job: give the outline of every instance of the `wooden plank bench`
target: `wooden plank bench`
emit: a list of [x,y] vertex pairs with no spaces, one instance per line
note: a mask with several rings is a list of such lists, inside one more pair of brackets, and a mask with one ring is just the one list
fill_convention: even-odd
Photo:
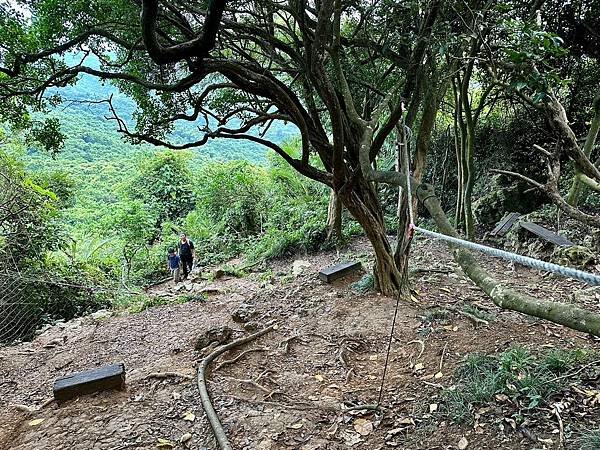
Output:
[[324,281],[328,283],[361,269],[361,262],[348,262],[344,263],[328,267],[324,269],[319,272],[319,278]]
[[495,228],[490,232],[490,236],[504,237],[508,232],[513,226],[516,222],[521,214],[514,212],[508,214],[500,221],[499,221]]
[[56,380],[53,387],[54,397],[58,404],[76,397],[83,395],[106,390],[117,389],[123,389],[125,382],[125,371],[124,364],[121,363],[102,367],[95,369],[78,373],[71,374]]
[[566,238],[555,233],[541,226],[534,223],[528,222],[520,222],[520,226],[526,230],[539,237],[549,242],[559,246],[566,247],[571,247],[575,244]]

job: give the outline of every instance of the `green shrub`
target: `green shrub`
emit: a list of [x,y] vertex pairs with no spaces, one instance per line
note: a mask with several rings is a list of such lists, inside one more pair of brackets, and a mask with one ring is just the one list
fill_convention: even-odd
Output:
[[588,430],[583,432],[576,438],[575,445],[578,450],[596,450],[600,449],[600,429],[596,429],[594,430]]

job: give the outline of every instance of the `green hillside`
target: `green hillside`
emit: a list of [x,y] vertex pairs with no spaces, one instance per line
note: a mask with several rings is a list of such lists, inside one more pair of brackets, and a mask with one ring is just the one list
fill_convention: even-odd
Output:
[[[131,178],[141,157],[148,156],[162,149],[149,145],[134,145],[126,141],[116,129],[116,124],[106,119],[109,106],[105,103],[89,103],[109,98],[112,94],[114,104],[120,116],[130,122],[136,106],[133,101],[119,92],[115,87],[86,74],[73,86],[62,88],[59,93],[64,101],[48,115],[60,119],[62,133],[66,136],[64,148],[53,158],[45,152],[35,147],[29,147],[22,159],[28,169],[34,172],[63,172],[73,179],[75,186],[74,206],[65,213],[66,224],[88,234],[112,212],[106,205],[117,204],[124,180]],[[210,140],[205,146],[190,151],[189,165],[192,170],[198,169],[204,162],[244,160],[261,165],[266,164],[268,149],[254,142],[235,140]],[[269,139],[281,143],[291,139],[297,134],[297,129],[292,126],[274,123],[266,135]],[[199,139],[198,123],[186,123],[176,129],[170,139],[176,142],[185,142]]]

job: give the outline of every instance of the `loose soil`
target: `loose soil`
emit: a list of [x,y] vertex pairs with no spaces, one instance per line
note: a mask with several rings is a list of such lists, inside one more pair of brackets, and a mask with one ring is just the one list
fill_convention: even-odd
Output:
[[[519,344],[536,353],[546,348],[573,349],[577,348],[600,349],[600,343],[588,336],[548,322],[497,309],[459,270],[442,244],[420,238],[415,245],[411,267],[421,269],[413,278],[414,297],[400,300],[381,403],[386,409],[382,415],[371,411],[340,412],[341,405],[377,403],[396,300],[371,293],[360,295],[348,287],[363,275],[357,274],[327,285],[318,280],[317,270],[340,261],[359,258],[367,268],[371,261],[368,243],[361,238],[342,250],[275,261],[269,269],[243,278],[222,277],[212,282],[197,279],[178,286],[168,283],[150,289],[149,294],[170,301],[183,294],[198,300],[154,307],[137,314],[97,314],[52,327],[32,341],[0,349],[0,448],[17,450],[70,449],[213,449],[215,442],[202,409],[194,376],[203,352],[195,350],[195,342],[208,331],[226,325],[234,330],[234,338],[249,333],[230,317],[243,303],[251,304],[259,329],[275,318],[279,329],[218,359],[215,367],[249,349],[264,348],[241,356],[239,360],[211,372],[209,388],[216,409],[235,449],[453,449],[466,444],[468,449],[508,449],[559,448],[558,423],[550,408],[541,409],[526,431],[513,429],[503,416],[502,404],[482,409],[474,423],[457,426],[445,415],[441,388],[454,385],[453,372],[467,354],[474,352],[497,353]],[[23,412],[23,405],[36,409],[52,396],[52,382],[62,375],[123,361],[127,371],[126,390],[84,396],[60,406],[52,404],[36,411]],[[534,271],[481,257],[485,266],[515,288],[548,299],[572,302],[571,293],[586,287],[576,282],[542,275]],[[600,405],[584,407],[582,398],[570,395],[570,409],[562,414],[567,448],[574,449],[572,435],[579,430],[600,428]],[[465,302],[480,307],[494,317],[488,326],[474,323],[464,316],[452,313],[444,324],[424,320],[431,308],[453,306]],[[600,313],[600,300],[592,295],[581,305]],[[299,258],[306,263],[296,265],[298,275],[292,275],[293,262]],[[165,378],[154,378],[151,373],[176,372]],[[598,378],[585,389],[600,389]]]

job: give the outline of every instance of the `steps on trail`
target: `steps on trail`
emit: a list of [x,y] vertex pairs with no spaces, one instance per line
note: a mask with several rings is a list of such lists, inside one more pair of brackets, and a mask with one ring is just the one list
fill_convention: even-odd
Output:
[[54,384],[53,391],[55,399],[59,404],[79,396],[112,389],[123,389],[125,382],[125,369],[124,364],[120,363],[82,372],[76,373],[57,379]]
[[575,244],[566,238],[555,233],[541,226],[531,222],[520,222],[519,225],[526,230],[539,237],[549,242],[562,247],[571,247],[575,245]]
[[361,269],[361,262],[347,262],[345,263],[339,264],[325,268],[319,272],[319,278],[324,281],[328,283],[352,273]]
[[517,221],[521,214],[513,212],[509,213],[500,220],[494,229],[490,232],[490,236],[502,237],[506,235]]

